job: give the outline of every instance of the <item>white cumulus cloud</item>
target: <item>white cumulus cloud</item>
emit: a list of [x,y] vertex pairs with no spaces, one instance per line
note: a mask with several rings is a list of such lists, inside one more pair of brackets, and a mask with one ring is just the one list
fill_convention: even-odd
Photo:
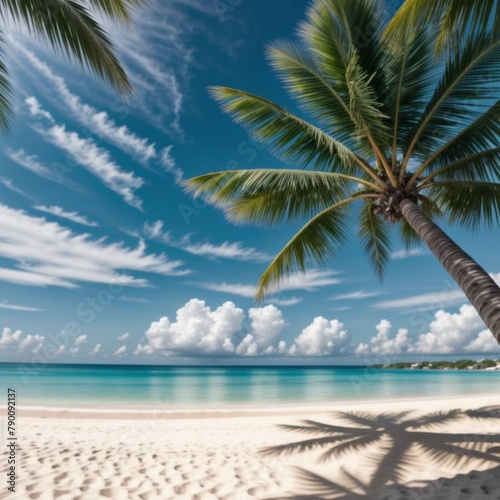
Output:
[[79,346],[86,342],[87,340],[87,335],[81,335],[77,337],[76,337],[74,341],[74,346]]
[[456,352],[463,352],[464,348],[472,342],[479,329],[484,329],[484,324],[474,308],[470,305],[462,305],[457,313],[452,313],[442,310],[436,311],[434,320],[429,325],[429,332],[419,335],[415,345],[411,347],[411,352],[425,353],[448,354]]
[[97,343],[90,353],[91,355],[95,355],[101,352],[102,346],[100,343]]
[[45,340],[44,336],[28,334],[26,335],[20,330],[16,330],[14,331],[9,328],[3,328],[0,338],[0,351],[19,352],[38,352]]
[[406,353],[410,345],[409,333],[407,329],[399,329],[397,333],[394,337],[391,336],[392,326],[391,322],[384,319],[375,327],[377,331],[377,335],[371,339],[369,344],[361,344],[356,348],[355,352],[360,355],[371,354],[401,355]]
[[123,346],[121,346],[115,351],[114,355],[117,356],[121,356],[125,354],[127,350],[127,348],[124,344]]
[[337,320],[329,320],[321,316],[314,318],[311,324],[307,326],[295,340],[288,353],[292,355],[311,356],[329,356],[343,354],[349,354],[351,351],[351,340],[348,332],[342,323]]
[[273,305],[268,305],[258,308],[251,308],[248,312],[248,322],[242,309],[235,306],[233,302],[226,302],[214,310],[209,307],[204,300],[192,299],[177,311],[176,320],[172,323],[166,315],[152,323],[146,332],[147,344],[140,343],[136,349],[135,354],[151,354],[158,351],[172,355],[257,355],[279,353],[279,348],[273,345],[283,330],[286,324],[281,311]]

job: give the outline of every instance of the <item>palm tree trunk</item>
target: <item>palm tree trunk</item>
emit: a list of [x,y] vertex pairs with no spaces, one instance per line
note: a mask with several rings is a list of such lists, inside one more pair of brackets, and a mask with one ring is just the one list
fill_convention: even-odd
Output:
[[400,203],[402,214],[410,225],[427,245],[439,261],[457,283],[475,308],[500,345],[500,289],[487,272],[466,253],[445,233],[424,214],[417,204],[410,200],[406,199]]

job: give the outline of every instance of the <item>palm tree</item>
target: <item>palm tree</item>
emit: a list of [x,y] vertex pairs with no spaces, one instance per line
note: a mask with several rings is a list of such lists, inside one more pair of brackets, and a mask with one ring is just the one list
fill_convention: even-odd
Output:
[[498,33],[500,29],[500,2],[495,0],[406,0],[394,17],[388,27],[388,32],[392,33],[403,32],[408,29],[412,29],[416,25],[423,26],[429,23],[438,24],[440,29],[437,47],[439,51],[456,41],[460,34],[470,29],[477,29],[486,30],[489,26]]
[[[28,32],[38,36],[49,43],[57,51],[75,60],[82,66],[88,67],[100,78],[106,81],[123,95],[131,91],[131,85],[123,68],[117,57],[113,43],[92,14],[100,13],[113,20],[124,23],[130,23],[133,9],[143,4],[143,0],[0,0],[0,13],[4,21],[12,21],[27,28]],[[12,113],[12,89],[7,68],[2,57],[6,47],[5,28],[0,28],[0,129],[5,132],[9,130],[9,124]]]
[[299,43],[277,41],[266,50],[272,66],[309,121],[270,101],[247,92],[223,87],[212,88],[211,92],[222,108],[281,159],[299,167],[295,169],[265,169],[225,171],[203,175],[186,181],[186,190],[224,210],[231,221],[271,226],[284,221],[309,219],[273,260],[260,279],[256,296],[259,300],[276,289],[290,272],[315,264],[323,264],[347,239],[351,213],[357,217],[357,233],[378,274],[382,276],[390,257],[390,228],[397,225],[402,240],[408,246],[423,240],[457,282],[500,343],[500,289],[488,274],[435,224],[438,219],[471,228],[496,222],[500,214],[500,148],[497,143],[500,130],[500,37],[488,32],[472,32],[448,54],[444,63],[437,63],[434,53],[436,41],[433,33],[425,27],[400,33],[398,44],[388,43],[384,34],[385,24],[380,0],[315,0],[307,12],[307,19],[299,27]]

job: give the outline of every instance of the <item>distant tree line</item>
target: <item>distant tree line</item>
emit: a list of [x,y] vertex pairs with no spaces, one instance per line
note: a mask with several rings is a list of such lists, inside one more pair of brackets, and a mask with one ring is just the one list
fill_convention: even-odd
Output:
[[433,362],[427,361],[415,363],[407,362],[403,362],[381,365],[382,364],[373,365],[374,368],[397,369],[449,369],[460,370],[469,369],[478,370],[490,368],[500,367],[500,360],[496,360],[488,359],[480,360],[462,359],[464,360],[452,361],[437,361]]

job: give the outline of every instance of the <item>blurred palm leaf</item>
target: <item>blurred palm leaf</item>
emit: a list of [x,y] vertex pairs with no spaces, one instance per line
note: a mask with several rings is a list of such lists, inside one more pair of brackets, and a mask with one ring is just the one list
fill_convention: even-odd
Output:
[[430,24],[437,25],[439,29],[436,47],[439,52],[457,43],[461,34],[468,30],[479,31],[485,31],[491,26],[495,35],[500,34],[500,2],[496,0],[406,0],[387,27],[388,34],[393,37],[394,42],[397,43],[398,36],[415,28],[423,27]]
[[[144,4],[144,0],[46,0],[42,1],[26,0],[0,0],[0,7],[4,18],[11,17],[16,24],[25,26],[30,34],[35,35],[46,41],[58,52],[77,61],[80,66],[90,68],[99,78],[105,81],[122,94],[130,93],[132,88],[124,69],[119,60],[113,43],[91,11],[102,13],[111,19],[129,23],[131,19],[131,14],[134,9]],[[12,111],[11,96],[8,80],[8,72],[3,62],[0,66],[0,126],[4,131],[8,129],[9,119]],[[3,36],[0,43],[4,43]]]

